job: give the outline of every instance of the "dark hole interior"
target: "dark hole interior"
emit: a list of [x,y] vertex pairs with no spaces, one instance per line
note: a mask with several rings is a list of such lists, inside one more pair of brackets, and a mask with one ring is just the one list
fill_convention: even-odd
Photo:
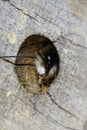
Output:
[[[19,64],[19,65],[15,67],[15,71],[17,75],[19,81],[22,85],[25,88],[29,91],[33,93],[35,93],[47,91],[47,89],[54,80],[55,77],[57,76],[59,68],[59,57],[56,49],[51,40],[46,37],[42,35],[38,35],[34,34],[26,38],[22,44],[21,45],[19,49],[15,63],[15,64]],[[36,59],[41,63],[39,64],[44,64],[46,72],[46,73],[40,77],[38,72],[36,67],[35,60]],[[48,75],[49,69],[50,71],[54,64],[55,64],[56,68],[56,72],[55,72],[54,76]],[[40,61],[38,60],[37,56],[38,54],[41,59]],[[40,84],[39,82],[39,77],[42,79]],[[50,62],[50,58],[51,56],[51,60]],[[53,70],[52,72],[49,73],[53,73]],[[40,69],[42,69],[41,66]],[[55,67],[53,68],[54,70],[55,68]],[[49,63],[48,61],[49,59]],[[41,78],[42,76],[43,78]],[[42,70],[41,71],[42,73]]]

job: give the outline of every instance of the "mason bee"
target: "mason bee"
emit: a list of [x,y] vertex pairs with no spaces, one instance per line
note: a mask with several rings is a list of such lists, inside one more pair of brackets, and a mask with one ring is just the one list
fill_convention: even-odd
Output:
[[[11,57],[9,58],[16,57],[16,60],[14,64],[15,66],[15,71],[17,75],[18,79],[22,85],[23,85],[29,90],[34,93],[38,92],[42,92],[47,91],[48,88],[52,82],[53,82],[57,75],[59,70],[59,56],[56,48],[51,40],[46,37],[42,35],[35,34],[26,38],[22,44],[21,45],[18,52],[17,56],[9,56]],[[5,59],[5,56],[4,57]]]

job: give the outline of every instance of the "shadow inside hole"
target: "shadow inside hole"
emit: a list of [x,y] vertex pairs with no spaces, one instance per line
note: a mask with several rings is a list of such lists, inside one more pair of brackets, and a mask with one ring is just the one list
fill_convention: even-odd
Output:
[[[36,56],[39,51],[39,50],[43,50],[47,49],[47,53],[49,49],[53,51],[52,53],[54,53],[55,50],[56,52],[57,53],[55,46],[54,46],[52,41],[46,37],[41,35],[37,35],[35,34],[33,35],[32,35],[26,38],[25,40],[22,44],[19,49],[15,63],[16,64],[21,64],[21,67],[20,65],[15,67],[15,71],[17,75],[19,81],[24,88],[30,92],[35,93],[36,93],[40,92],[43,87],[43,92],[46,91],[50,84],[51,83],[52,83],[55,77],[55,76],[50,78],[46,78],[44,75],[44,79],[42,85],[39,85],[38,80],[38,75],[36,70],[35,61]],[[59,58],[57,54],[58,60],[57,71],[56,73],[58,73],[59,67]],[[50,49],[48,48],[52,48]]]

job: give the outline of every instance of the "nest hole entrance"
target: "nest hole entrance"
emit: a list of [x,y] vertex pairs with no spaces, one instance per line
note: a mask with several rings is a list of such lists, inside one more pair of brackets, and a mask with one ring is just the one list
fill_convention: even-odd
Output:
[[[24,41],[21,45],[19,49],[15,63],[16,64],[15,71],[17,75],[18,79],[22,86],[28,90],[30,92],[34,93],[43,92],[47,91],[47,90],[50,85],[54,80],[55,77],[57,76],[59,68],[59,57],[56,49],[51,40],[44,36],[43,35],[33,34],[25,39]],[[51,68],[54,67],[53,69]]]

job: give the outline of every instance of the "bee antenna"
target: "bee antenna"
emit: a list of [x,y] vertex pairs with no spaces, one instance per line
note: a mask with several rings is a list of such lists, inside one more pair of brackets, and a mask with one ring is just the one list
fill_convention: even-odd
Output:
[[35,58],[32,56],[0,56],[0,58]]

